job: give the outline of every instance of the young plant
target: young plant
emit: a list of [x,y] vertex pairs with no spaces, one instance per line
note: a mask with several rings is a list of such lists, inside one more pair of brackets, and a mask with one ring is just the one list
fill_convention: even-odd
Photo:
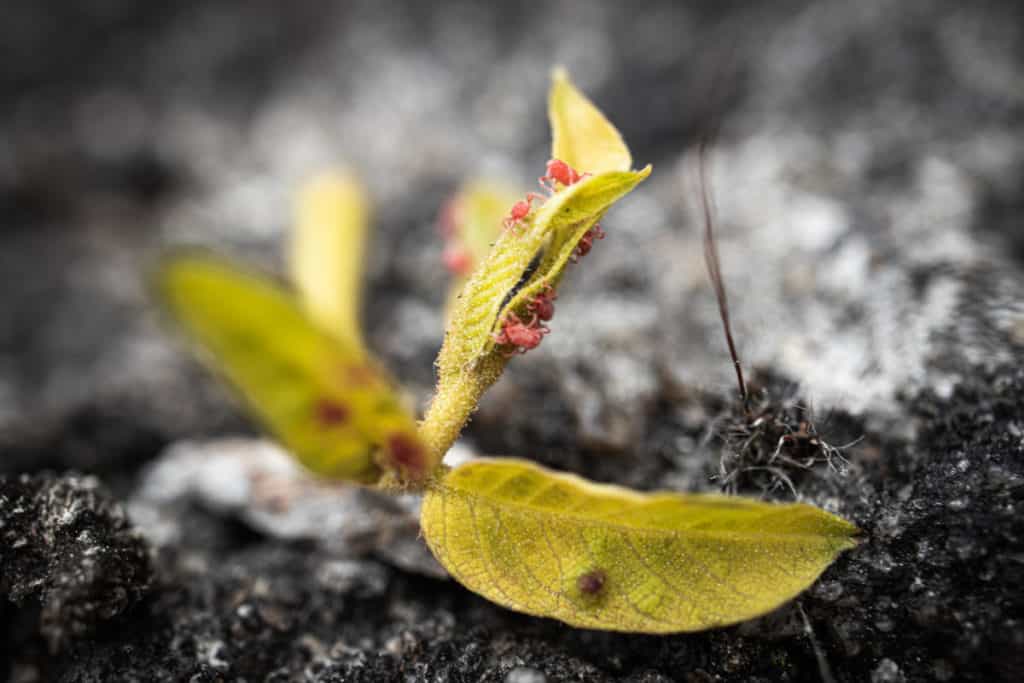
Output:
[[354,182],[341,177],[318,181],[302,196],[291,264],[296,291],[212,255],[184,255],[167,260],[157,280],[170,311],[243,395],[255,413],[306,467],[318,475],[372,486],[423,491],[421,530],[430,550],[458,582],[500,605],[582,627],[650,633],[693,631],[742,621],[768,612],[801,592],[844,550],[854,546],[855,526],[807,504],[780,505],[724,496],[645,493],[591,482],[516,459],[478,459],[451,469],[440,464],[482,396],[511,358],[539,344],[555,312],[553,302],[566,267],[590,249],[605,211],[646,177],[651,170],[632,171],[630,154],[616,129],[570,82],[563,71],[555,71],[549,102],[554,156],[541,180],[547,194],[521,199],[505,215],[508,224],[470,274],[453,309],[439,358],[437,390],[423,420],[416,424],[384,372],[363,345],[357,322],[360,253],[365,233],[365,206]]

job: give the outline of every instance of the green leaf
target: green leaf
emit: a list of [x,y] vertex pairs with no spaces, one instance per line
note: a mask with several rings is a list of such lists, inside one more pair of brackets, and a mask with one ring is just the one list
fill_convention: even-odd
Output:
[[630,153],[619,132],[593,103],[574,86],[563,68],[556,68],[552,74],[552,86],[549,97],[549,117],[552,129],[552,158],[564,161],[578,171],[597,174],[609,171],[625,171],[631,168],[632,161]]
[[716,495],[644,494],[613,486],[590,483],[576,476],[552,472],[519,459],[471,461],[451,471],[426,492],[420,524],[430,549],[447,570],[466,587],[503,606],[534,615],[555,618],[574,626],[618,631],[661,633],[701,630],[735,623],[767,613],[805,590],[843,550],[855,547],[855,525],[806,504],[774,504]]
[[[547,285],[556,287],[578,241],[601,217],[612,204],[630,191],[651,173],[649,166],[641,171],[609,172],[588,177],[556,193],[522,222],[518,229],[503,231],[483,263],[474,271],[453,308],[448,329],[437,363],[439,374],[437,391],[419,431],[432,453],[439,459],[452,444],[485,390],[499,377],[507,360],[504,350],[496,347],[493,336],[501,327],[501,321],[509,311],[525,316],[525,306],[530,297]],[[538,260],[541,266],[531,271],[530,265]]]
[[343,342],[356,349],[363,349],[359,312],[361,301],[361,285],[369,209],[362,185],[352,176],[343,172],[333,172],[320,175],[301,189],[295,210],[296,218],[291,244],[290,269],[304,307],[316,323]]
[[211,255],[194,254],[168,258],[157,273],[156,286],[167,309],[204,352],[212,366],[239,391],[252,411],[310,471],[325,477],[378,485],[420,481],[430,474],[436,465],[417,436],[414,417],[404,408],[388,377],[361,347],[323,332],[304,312],[293,294],[272,279]]

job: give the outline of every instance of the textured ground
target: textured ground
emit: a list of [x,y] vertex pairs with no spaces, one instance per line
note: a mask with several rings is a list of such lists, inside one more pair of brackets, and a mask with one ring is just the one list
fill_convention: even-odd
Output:
[[[0,676],[15,681],[683,680],[1012,681],[1024,670],[1024,522],[1024,226],[1024,18],[1017,3],[961,6],[934,2],[778,3],[707,11],[670,2],[637,7],[580,2],[491,10],[472,2],[410,7],[354,2],[324,14],[310,3],[218,2],[151,8],[129,2],[11,3],[0,32],[0,196],[0,596]],[[761,620],[709,633],[674,637],[623,636],[578,630],[501,610],[444,579],[410,544],[409,502],[355,501],[349,493],[286,518],[270,515],[230,454],[190,459],[188,440],[255,434],[228,398],[163,330],[140,277],[159,249],[181,243],[209,245],[276,267],[296,183],[324,164],[350,163],[366,177],[378,209],[365,312],[370,342],[421,403],[429,395],[445,286],[433,216],[446,195],[473,174],[529,182],[547,159],[543,93],[551,63],[562,62],[622,127],[638,163],[654,163],[654,176],[606,219],[608,233],[561,289],[553,333],[492,388],[466,435],[466,449],[507,454],[642,488],[716,489],[723,457],[741,492],[759,496],[772,481],[743,470],[721,438],[730,418],[730,376],[692,214],[692,146],[717,130],[712,166],[724,265],[742,354],[775,410],[813,404],[818,431],[834,445],[861,439],[844,453],[848,467],[785,471],[800,497],[849,517],[865,530],[868,541],[840,559],[802,599]],[[783,485],[765,495],[792,499]]]

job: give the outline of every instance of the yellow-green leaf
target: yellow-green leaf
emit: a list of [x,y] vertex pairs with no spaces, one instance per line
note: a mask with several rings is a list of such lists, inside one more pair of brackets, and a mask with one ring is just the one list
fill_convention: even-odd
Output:
[[[559,283],[570,254],[581,236],[595,224],[612,204],[630,191],[651,172],[649,167],[640,171],[610,172],[588,177],[556,193],[522,222],[518,229],[503,231],[483,263],[471,275],[453,309],[444,342],[437,363],[439,374],[437,391],[419,430],[433,456],[440,458],[455,440],[483,392],[499,377],[507,360],[505,351],[495,346],[493,336],[500,328],[503,317],[510,311],[523,316],[526,299],[547,285],[554,287]],[[542,267],[529,270],[537,260]]]
[[167,259],[155,279],[161,298],[178,323],[206,353],[213,367],[238,389],[252,411],[310,471],[326,477],[368,483],[423,480],[434,467],[416,433],[416,422],[403,406],[386,374],[362,349],[327,334],[311,321],[293,294],[270,278],[211,255],[195,254]]
[[579,172],[597,174],[609,171],[625,171],[631,168],[631,155],[620,134],[597,107],[573,85],[564,69],[558,68],[552,72],[552,85],[549,96],[549,115],[552,131],[552,157],[564,161]]
[[459,236],[471,256],[474,265],[484,261],[503,229],[502,221],[509,212],[510,207],[523,196],[504,186],[487,182],[471,182],[457,193]]
[[457,580],[489,600],[518,611],[558,619],[574,626],[619,631],[662,633],[700,630],[739,622],[771,611],[807,588],[842,551],[853,547],[858,529],[847,521],[805,504],[774,504],[716,495],[644,494],[550,471],[524,461],[491,459],[469,462],[451,471],[428,490],[421,513],[422,531],[434,555]]
[[295,222],[291,245],[290,263],[291,273],[305,308],[316,323],[340,340],[359,350],[363,348],[359,315],[362,273],[369,209],[362,186],[353,176],[342,172],[330,172],[313,179],[300,191],[295,210]]
[[471,272],[484,261],[503,229],[503,220],[508,215],[510,207],[522,197],[521,193],[515,192],[506,186],[491,182],[473,181],[461,188],[446,206],[446,214],[442,228],[446,243],[445,250],[453,254],[458,264],[463,259],[467,268],[463,271],[453,271],[454,276],[450,283],[446,306],[446,321],[450,319],[458,300],[459,295]]

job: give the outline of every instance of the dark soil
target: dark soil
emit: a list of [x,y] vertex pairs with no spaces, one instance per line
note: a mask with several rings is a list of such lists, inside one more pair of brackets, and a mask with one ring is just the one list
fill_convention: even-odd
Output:
[[[810,497],[828,500],[838,489],[840,510],[864,529],[866,542],[841,558],[798,603],[751,623],[703,634],[664,637],[619,635],[579,630],[501,610],[451,583],[419,578],[371,560],[338,560],[313,547],[267,540],[198,510],[191,512],[189,544],[157,555],[153,585],[137,539],[126,533],[122,516],[104,495],[74,477],[13,478],[2,481],[4,510],[23,509],[5,518],[5,549],[0,558],[9,597],[24,608],[9,612],[6,658],[20,676],[69,681],[294,679],[302,674],[312,680],[503,680],[512,670],[534,669],[554,680],[815,680],[822,676],[812,641],[806,636],[801,610],[809,617],[820,652],[836,680],[1012,680],[1023,665],[1022,605],[1014,588],[1024,577],[1018,549],[1024,525],[1018,512],[1024,497],[1024,472],[1019,431],[1012,421],[1024,412],[1024,371],[1009,368],[965,381],[948,400],[924,393],[907,402],[920,436],[912,444],[881,434],[868,434],[859,451],[861,473],[836,485],[833,471],[822,465],[800,485]],[[96,571],[82,577],[82,556],[95,557]],[[53,519],[68,509],[78,511],[74,521]]]

